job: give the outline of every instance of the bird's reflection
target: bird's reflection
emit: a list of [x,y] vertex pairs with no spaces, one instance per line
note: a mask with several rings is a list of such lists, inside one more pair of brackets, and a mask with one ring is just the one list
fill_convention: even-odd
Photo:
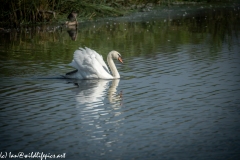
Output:
[[[108,98],[109,102],[113,104],[113,103],[117,102],[122,102],[123,96],[122,91],[119,92],[121,93],[117,93],[117,88],[119,84],[120,80],[121,79],[115,79],[114,81],[113,79],[111,86],[108,91]],[[121,106],[122,103],[120,103]]]
[[75,86],[72,90],[74,93],[76,102],[77,116],[79,120],[78,124],[81,124],[81,133],[85,135],[85,139],[86,139],[92,143],[92,139],[94,142],[99,141],[107,148],[113,144],[119,142],[119,137],[114,136],[116,132],[120,132],[121,128],[124,123],[125,118],[123,114],[123,109],[122,104],[123,98],[123,93],[117,90],[120,82],[119,78],[115,80],[79,80],[71,83]]
[[117,90],[120,80],[118,79],[114,79],[116,80],[80,80],[73,82],[72,83],[77,87],[72,90],[75,92],[75,97],[76,101],[80,104],[84,104],[90,106],[95,104],[100,105],[104,105],[103,101],[107,96],[110,103],[111,104],[119,103],[121,106],[122,96],[123,98],[122,91],[118,93]]
[[73,41],[76,41],[78,33],[77,28],[76,26],[68,26],[68,30],[67,31],[70,37]]

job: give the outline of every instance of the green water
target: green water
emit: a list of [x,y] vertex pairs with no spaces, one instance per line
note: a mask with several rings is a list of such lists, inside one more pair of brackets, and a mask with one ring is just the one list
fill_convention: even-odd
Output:
[[[239,29],[239,11],[238,7],[230,6],[214,7],[210,5],[205,6],[200,5],[196,6],[184,6],[168,8],[161,8],[148,12],[141,12],[129,16],[117,18],[109,18],[85,22],[80,22],[78,28],[74,27],[68,27],[60,25],[45,25],[8,30],[7,33],[1,33],[1,61],[9,60],[20,68],[21,72],[16,72],[5,66],[1,66],[1,76],[7,76],[12,75],[16,76],[24,74],[27,68],[27,74],[34,74],[29,67],[37,62],[44,65],[48,65],[49,69],[53,69],[58,62],[63,63],[69,63],[72,58],[72,54],[77,48],[86,46],[95,50],[106,57],[107,53],[113,49],[118,51],[126,57],[145,55],[153,56],[151,54],[157,51],[158,46],[161,46],[161,53],[173,52],[177,52],[182,45],[188,45],[189,43],[197,45],[202,44],[204,48],[208,48],[209,52],[202,56],[206,58],[214,58],[222,48],[223,42],[228,44],[230,50],[232,45],[232,39],[237,36],[237,32]],[[193,50],[188,53],[192,55],[197,54],[198,50]]]

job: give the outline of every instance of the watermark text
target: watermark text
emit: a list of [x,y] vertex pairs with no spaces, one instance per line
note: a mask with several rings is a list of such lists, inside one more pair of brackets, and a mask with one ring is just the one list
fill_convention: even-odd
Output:
[[28,153],[20,152],[16,153],[8,152],[0,152],[0,159],[10,159],[10,158],[14,159],[18,158],[16,159],[26,159],[30,158],[32,159],[34,158],[42,160],[53,159],[62,159],[66,158],[66,153],[56,154],[49,153],[37,152],[32,152]]

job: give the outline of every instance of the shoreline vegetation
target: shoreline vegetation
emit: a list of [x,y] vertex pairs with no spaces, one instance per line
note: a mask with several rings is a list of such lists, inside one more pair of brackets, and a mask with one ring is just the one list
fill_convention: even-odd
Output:
[[6,0],[1,0],[0,12],[0,30],[4,30],[4,28],[17,28],[22,26],[43,23],[58,23],[63,24],[67,19],[67,15],[73,11],[78,14],[77,19],[82,21],[92,19],[103,17],[118,16],[122,16],[130,13],[139,11],[143,12],[151,10],[152,7],[164,5],[167,6],[179,4],[186,4],[205,3],[209,2],[232,1],[230,0],[113,0],[95,0],[97,1],[89,0],[27,0],[12,0],[4,1]]
[[[96,17],[92,20],[82,20],[78,17],[80,23],[78,27],[61,25],[61,21],[36,24],[29,24],[23,25],[18,28],[7,28],[0,31],[1,39],[0,37],[2,55],[0,57],[4,61],[11,57],[15,60],[25,62],[26,58],[33,62],[38,61],[40,57],[44,56],[46,61],[50,61],[54,63],[56,59],[68,63],[72,58],[72,54],[78,46],[87,46],[93,49],[97,49],[103,55],[113,49],[118,50],[123,50],[127,53],[123,57],[139,56],[137,55],[156,56],[148,53],[163,53],[167,55],[170,53],[178,53],[179,49],[187,46],[191,43],[197,45],[188,51],[189,55],[193,57],[198,56],[213,59],[219,56],[218,53],[223,47],[223,42],[228,45],[228,49],[232,49],[232,44],[235,39],[238,39],[240,16],[240,4],[239,3],[218,3],[204,4],[188,5],[162,6],[154,8],[149,12],[135,12],[123,17],[108,17],[98,18]],[[210,50],[203,55],[198,51],[204,46]],[[67,15],[66,13],[63,20],[66,21]],[[8,73],[8,67],[4,68]]]

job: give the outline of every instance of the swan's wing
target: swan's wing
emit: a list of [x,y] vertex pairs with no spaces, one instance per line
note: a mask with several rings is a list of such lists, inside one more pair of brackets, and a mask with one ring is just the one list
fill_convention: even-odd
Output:
[[95,55],[96,60],[99,62],[106,71],[107,72],[110,74],[110,72],[106,64],[103,59],[102,55],[99,54],[95,51],[89,48],[85,47],[86,51]]
[[[73,60],[69,65],[77,69],[78,71],[79,72],[75,73],[79,75],[79,77],[83,77],[84,79],[101,78],[111,78],[112,76],[110,75],[99,61],[94,50],[88,49],[79,48],[79,50],[77,50],[74,52],[74,56]],[[106,67],[106,64],[105,65]]]
[[91,54],[87,53],[85,49],[80,48],[80,49],[75,51],[74,54],[74,61],[73,65],[75,65],[77,67],[79,75],[80,73],[83,78],[98,78],[98,75],[95,69],[95,67],[93,63],[93,58],[94,58]]

